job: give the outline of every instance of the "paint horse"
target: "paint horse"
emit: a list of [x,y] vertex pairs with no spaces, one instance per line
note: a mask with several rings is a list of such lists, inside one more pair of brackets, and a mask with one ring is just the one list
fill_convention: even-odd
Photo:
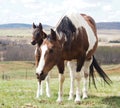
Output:
[[72,14],[67,14],[62,17],[56,27],[55,30],[51,29],[51,33],[44,39],[39,49],[41,55],[40,58],[38,66],[36,70],[36,75],[40,82],[45,79],[49,72],[53,67],[53,66],[57,65],[57,67],[59,71],[59,89],[57,102],[62,102],[63,90],[64,74],[64,61],[67,60],[69,61],[74,60],[76,61],[76,73],[78,74],[76,78],[78,83],[77,86],[76,97],[75,101],[78,102],[80,102],[80,86],[79,82],[80,80],[80,75],[79,71],[83,71],[84,73],[85,78],[87,79],[89,72],[90,65],[92,64],[92,68],[94,66],[102,78],[108,83],[109,79],[110,80],[108,76],[102,70],[97,63],[93,55],[97,47],[98,41],[96,30],[97,29],[92,26],[95,25],[91,22],[90,24],[82,15],[75,13],[70,13]]
[[[33,22],[33,34],[32,32],[33,36],[31,42],[32,45],[36,45],[35,54],[35,64],[37,68],[39,62],[40,56],[39,48],[41,45],[43,41],[47,36],[47,35],[44,31],[41,23],[40,22],[38,26],[36,26]],[[42,81],[40,85],[38,80],[38,86],[36,96],[37,98],[41,95],[43,94],[43,85]],[[49,80],[49,74],[46,78],[46,93],[47,97],[50,97],[50,93]]]
[[[47,36],[47,35],[44,31],[41,23],[40,22],[38,26],[36,26],[33,22],[33,35],[31,43],[32,45],[36,45],[37,44],[35,52],[35,56],[36,66],[37,68],[40,56],[39,48],[43,41]],[[75,66],[76,62],[74,61],[68,61],[67,64],[67,66],[70,72],[70,76],[71,80],[70,87],[69,97],[68,100],[72,100],[74,97],[74,84],[75,76],[76,66],[75,68],[76,64]],[[46,94],[49,98],[50,97],[50,93],[49,82],[49,76],[47,76],[46,79]],[[37,91],[36,95],[37,93],[36,97],[38,97],[43,94],[42,90],[43,92],[42,85],[43,83],[40,84],[38,80],[38,87]],[[89,23],[93,23],[94,24],[93,26],[95,29],[95,24],[93,19],[91,17],[84,14],[80,14],[85,18],[86,21],[87,19]],[[87,87],[85,77],[84,78],[84,84],[83,95],[83,99],[86,98],[87,98],[86,87]]]

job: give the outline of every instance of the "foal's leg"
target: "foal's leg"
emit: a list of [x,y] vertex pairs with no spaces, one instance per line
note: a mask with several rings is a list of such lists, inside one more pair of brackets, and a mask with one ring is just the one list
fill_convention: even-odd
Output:
[[50,75],[48,74],[46,78],[46,93],[47,97],[50,97],[50,90],[49,81]]
[[[43,96],[43,84],[44,82],[42,80],[41,84],[38,80],[38,86],[36,96],[38,99],[42,94]],[[49,74],[46,78],[46,93],[47,97],[50,97],[50,93],[49,80]]]
[[41,85],[39,81],[38,82],[38,88],[37,89],[36,98],[40,98],[39,97],[41,94]]
[[61,103],[63,99],[62,100],[63,92],[63,83],[65,79],[64,74],[59,74],[59,89],[57,102]]
[[69,68],[70,76],[70,87],[69,96],[68,100],[73,100],[74,96],[74,82],[75,78],[76,66],[76,62],[70,61],[68,61],[67,64],[68,70]]
[[84,65],[84,69],[83,72],[84,70],[83,74],[84,78],[83,76],[83,99],[88,98],[87,91],[87,86],[89,73],[89,69],[92,62],[92,59],[88,60],[90,61],[85,61]]

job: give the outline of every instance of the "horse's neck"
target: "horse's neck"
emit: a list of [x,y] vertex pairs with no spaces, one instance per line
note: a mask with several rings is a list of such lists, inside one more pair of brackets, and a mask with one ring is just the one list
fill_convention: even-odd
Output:
[[40,43],[37,43],[37,48],[38,48],[42,45]]
[[40,47],[43,41],[44,40],[40,40],[37,44],[38,47]]

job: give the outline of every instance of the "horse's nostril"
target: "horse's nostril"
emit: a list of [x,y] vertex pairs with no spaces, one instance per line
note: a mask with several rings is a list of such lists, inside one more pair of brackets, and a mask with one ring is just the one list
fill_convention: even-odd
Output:
[[37,79],[39,79],[39,75],[40,74],[36,73]]
[[35,41],[31,41],[31,44],[34,45],[37,43]]
[[40,74],[36,73],[37,76],[40,76],[38,75]]

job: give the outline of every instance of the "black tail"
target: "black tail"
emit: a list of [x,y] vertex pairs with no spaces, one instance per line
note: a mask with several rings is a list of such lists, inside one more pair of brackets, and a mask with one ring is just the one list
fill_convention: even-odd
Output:
[[[110,85],[110,83],[112,82],[109,77],[107,76],[107,74],[103,71],[103,69],[98,65],[98,63],[93,55],[93,60],[91,66],[90,66],[90,77],[92,77],[93,83],[96,89],[95,78],[94,78],[94,69],[93,69],[93,66],[96,70],[100,77],[103,78],[104,81],[106,82],[107,84]],[[89,85],[91,84],[89,83]],[[90,79],[89,79],[90,80]],[[90,82],[90,81],[89,81]]]

